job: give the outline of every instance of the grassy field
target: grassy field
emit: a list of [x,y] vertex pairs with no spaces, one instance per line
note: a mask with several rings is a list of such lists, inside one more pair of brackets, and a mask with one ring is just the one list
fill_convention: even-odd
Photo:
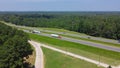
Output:
[[44,51],[45,64],[45,68],[103,68],[101,67],[97,67],[97,65],[87,62],[83,60],[77,59],[66,55],[55,51],[49,50],[51,49],[47,49],[43,47],[42,46],[43,53]]
[[53,38],[42,36],[33,34],[29,34],[31,39],[44,43],[58,48],[72,52],[78,54],[92,59],[99,60],[102,62],[109,63],[107,64],[114,65],[118,65],[120,62],[120,53],[119,52],[115,52],[111,51],[98,48],[85,45],[71,42],[61,40]]

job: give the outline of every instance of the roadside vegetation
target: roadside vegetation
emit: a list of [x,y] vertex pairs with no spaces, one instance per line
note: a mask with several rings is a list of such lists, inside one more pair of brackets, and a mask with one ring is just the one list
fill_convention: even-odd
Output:
[[[41,31],[42,33],[46,33],[46,34],[52,34],[52,33],[58,34],[65,37],[74,38],[74,39],[78,39],[78,40],[84,40],[84,41],[94,42],[94,43],[99,43],[99,44],[108,45],[108,46],[120,47],[120,44],[117,44],[118,43],[106,42],[106,41],[102,41],[98,39],[98,40],[94,40],[94,39],[92,39],[90,36],[82,33],[78,33],[79,32],[69,31],[69,30],[65,30],[65,29],[57,29],[57,28],[41,28],[41,27],[27,27],[27,26],[18,26],[18,25],[15,25],[10,23],[7,23],[2,21],[4,23],[8,25],[14,27],[21,29],[21,30],[28,30],[28,31],[37,30]],[[79,35],[79,37],[78,36],[69,35],[69,34],[75,34],[75,35]],[[84,36],[84,37],[81,37],[81,36]],[[110,39],[110,40],[113,40],[113,39]],[[105,39],[105,38],[102,38]],[[86,37],[84,38],[84,37]],[[88,37],[89,37],[89,38]],[[115,40],[114,40],[115,41]]]
[[31,39],[44,43],[58,48],[72,52],[86,57],[96,60],[102,62],[107,63],[111,65],[119,65],[120,61],[120,53],[118,52],[111,51],[98,48],[85,45],[72,42],[65,41],[53,38],[42,36],[34,34],[29,34]]
[[25,59],[30,58],[27,56],[31,55],[33,50],[28,42],[29,37],[28,34],[24,33],[23,31],[19,30],[16,29],[6,25],[0,22],[0,68],[30,68],[28,67],[32,65],[28,63],[26,63],[24,58],[27,58]]
[[111,12],[106,13],[102,12],[95,12],[93,13],[89,12],[85,13],[79,12],[73,12],[69,13],[65,12],[64,13],[60,12],[51,13],[47,12],[43,13],[45,12],[40,12],[36,13],[32,12],[33,13],[26,13],[22,12],[24,13],[1,13],[0,15],[0,19],[1,21],[10,22],[17,25],[29,26],[36,27],[59,28],[66,29],[72,31],[88,34],[88,35],[102,37],[114,39],[120,39],[120,13],[115,12],[111,13]]
[[97,65],[87,62],[83,60],[82,60],[69,56],[66,55],[52,50],[42,47],[42,48],[44,54],[45,62],[45,68],[101,68],[103,67],[98,67]]

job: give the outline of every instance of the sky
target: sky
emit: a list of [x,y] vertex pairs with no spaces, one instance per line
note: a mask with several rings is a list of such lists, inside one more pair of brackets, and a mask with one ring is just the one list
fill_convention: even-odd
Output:
[[120,11],[120,0],[0,0],[0,11]]

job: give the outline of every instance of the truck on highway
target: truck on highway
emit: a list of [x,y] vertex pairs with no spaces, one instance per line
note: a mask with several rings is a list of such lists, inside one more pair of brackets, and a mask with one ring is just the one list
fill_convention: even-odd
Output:
[[50,37],[61,38],[61,36],[57,34],[49,34],[52,36]]
[[35,30],[33,30],[32,33],[40,34],[42,32]]

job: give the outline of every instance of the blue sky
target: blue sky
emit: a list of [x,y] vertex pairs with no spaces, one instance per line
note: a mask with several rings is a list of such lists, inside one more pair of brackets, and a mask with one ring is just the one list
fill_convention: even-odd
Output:
[[0,11],[120,11],[120,0],[0,0]]

